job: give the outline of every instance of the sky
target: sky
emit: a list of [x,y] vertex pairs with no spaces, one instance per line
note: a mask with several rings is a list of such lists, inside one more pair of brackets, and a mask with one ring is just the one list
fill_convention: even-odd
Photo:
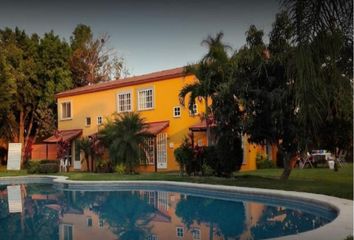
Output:
[[276,14],[280,8],[279,0],[203,0],[95,0],[63,0],[59,1],[21,0],[0,0],[0,28],[8,27],[13,28],[17,26],[30,34],[37,33],[41,35],[52,30],[61,37],[69,41],[71,35],[77,24],[85,24],[91,27],[96,37],[106,33],[110,36],[109,47],[114,49],[118,55],[124,58],[127,67],[131,75],[138,75],[187,65],[196,62],[206,53],[207,49],[200,42],[209,35],[214,36],[221,30],[224,34],[224,41],[234,49],[238,49],[245,44],[245,33],[251,24],[264,31],[266,41]]

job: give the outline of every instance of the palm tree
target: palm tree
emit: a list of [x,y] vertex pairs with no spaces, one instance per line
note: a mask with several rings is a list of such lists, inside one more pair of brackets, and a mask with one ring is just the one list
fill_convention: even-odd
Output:
[[202,45],[207,45],[208,49],[208,53],[196,64],[187,66],[185,69],[186,73],[194,74],[199,81],[187,85],[182,88],[179,94],[179,97],[182,105],[184,105],[184,100],[189,93],[189,99],[188,106],[191,111],[192,109],[196,98],[200,97],[204,99],[207,136],[208,146],[210,143],[210,125],[209,127],[211,110],[209,107],[209,100],[216,92],[219,84],[226,81],[230,75],[230,62],[227,50],[231,48],[222,42],[223,35],[222,31],[216,35],[215,39],[209,35],[206,40],[202,41]]
[[114,114],[114,121],[108,121],[104,128],[99,132],[99,136],[102,140],[104,145],[108,147],[110,157],[111,161],[115,164],[119,163],[123,163],[128,169],[129,173],[133,173],[134,169],[139,165],[140,161],[146,160],[146,156],[145,151],[146,147],[145,140],[152,135],[146,131],[146,125],[138,113],[125,113],[121,114]]

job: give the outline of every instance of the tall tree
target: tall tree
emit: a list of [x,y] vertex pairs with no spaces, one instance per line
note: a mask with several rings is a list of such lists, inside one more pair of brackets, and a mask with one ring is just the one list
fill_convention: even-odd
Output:
[[285,165],[284,178],[288,176],[288,167],[289,160],[297,150],[298,146],[297,142],[297,133],[298,127],[296,106],[294,99],[294,83],[289,77],[287,71],[288,62],[291,57],[291,46],[292,30],[285,12],[277,15],[270,37],[269,49],[271,49],[270,55],[262,39],[264,33],[253,26],[252,25],[247,33],[247,43],[234,57],[237,71],[234,79],[238,79],[232,88],[235,95],[240,97],[241,105],[244,112],[244,132],[248,135],[251,142],[263,145],[269,144],[273,145],[277,145],[279,150],[284,152],[286,157]]
[[11,111],[11,107],[14,101],[14,95],[16,91],[16,81],[14,77],[11,72],[11,67],[6,61],[4,48],[0,46],[0,135],[2,139],[7,141],[11,139],[13,135],[17,132],[16,123],[14,116]]
[[189,99],[188,106],[191,111],[198,96],[204,99],[205,107],[205,115],[208,146],[211,142],[210,126],[212,114],[209,104],[210,99],[217,90],[217,86],[222,82],[226,82],[229,76],[230,67],[229,66],[228,46],[222,42],[223,34],[221,31],[215,38],[209,36],[206,40],[202,41],[202,45],[206,45],[208,49],[207,53],[197,64],[186,66],[186,72],[194,74],[198,80],[194,83],[184,86],[181,90],[179,96],[182,104],[184,105],[184,101],[187,95],[189,95]]
[[70,61],[71,70],[73,77],[74,87],[78,87],[96,83],[111,80],[113,77],[118,78],[128,73],[125,67],[123,58],[117,57],[113,50],[108,48],[107,45],[110,37],[106,34],[101,35],[99,38],[95,39],[90,27],[86,25],[80,24],[75,29],[71,38],[71,47],[73,52]]
[[49,131],[55,127],[55,103],[54,94],[59,91],[69,88],[71,84],[71,78],[68,66],[68,59],[70,52],[68,45],[52,32],[47,34],[41,39],[36,35],[28,36],[25,32],[18,29],[12,30],[7,28],[0,31],[0,46],[1,50],[4,54],[2,56],[7,66],[7,70],[12,77],[7,80],[14,79],[15,87],[12,97],[13,101],[10,109],[6,114],[3,119],[9,127],[6,132],[8,140],[22,143],[24,150],[29,148],[32,141],[30,138],[36,138],[39,133],[48,134]]
[[[24,31],[20,31],[17,27],[14,31],[8,28],[0,32],[0,38],[6,53],[6,62],[11,66],[10,70],[16,81],[16,91],[14,97],[15,101],[12,110],[18,124],[18,132],[13,134],[12,139],[21,143],[25,146],[25,138],[31,133],[33,121],[33,111],[40,95],[40,87],[36,71],[38,67],[37,63],[38,57],[38,36],[34,35],[30,38]],[[30,127],[26,130],[26,125]]]
[[[352,97],[353,90],[352,85],[353,74],[352,69],[353,59],[352,55],[353,49],[353,2],[344,0],[326,1],[321,1],[315,0],[307,2],[296,0],[283,1],[284,6],[290,14],[291,23],[295,31],[294,38],[294,43],[296,47],[296,51],[294,57],[294,63],[289,70],[295,83],[296,103],[299,109],[299,120],[303,128],[303,134],[311,138],[301,142],[306,148],[309,141],[318,146],[323,144],[323,140],[337,135],[339,138],[332,143],[332,151],[336,146],[345,147],[342,145],[349,145],[344,143],[342,138],[341,143],[338,141],[341,137],[339,135],[352,132],[352,107],[349,107]],[[347,142],[352,142],[352,138],[347,138]],[[328,133],[335,132],[332,136]],[[326,138],[324,133],[328,134]]]

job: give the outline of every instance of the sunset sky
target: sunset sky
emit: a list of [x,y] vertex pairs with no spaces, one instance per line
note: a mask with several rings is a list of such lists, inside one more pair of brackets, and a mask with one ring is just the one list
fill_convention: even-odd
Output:
[[51,30],[65,39],[69,40],[72,32],[76,25],[82,23],[91,26],[95,36],[107,32],[110,36],[110,46],[126,59],[127,66],[131,74],[135,75],[182,66],[197,61],[207,50],[200,44],[209,34],[213,35],[222,30],[225,35],[224,41],[236,50],[245,43],[245,33],[251,24],[265,31],[266,41],[276,14],[280,8],[280,3],[276,0],[263,1],[209,0],[204,1],[194,0],[140,0],[101,0],[97,1],[85,0],[71,1],[63,0],[54,2],[50,1],[29,0],[0,0],[1,4],[0,13],[0,28],[9,27],[13,28],[17,26],[29,33],[35,33],[42,34]]

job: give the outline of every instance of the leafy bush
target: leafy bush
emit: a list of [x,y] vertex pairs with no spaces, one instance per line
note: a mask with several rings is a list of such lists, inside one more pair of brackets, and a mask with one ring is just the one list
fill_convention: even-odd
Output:
[[111,162],[107,160],[99,159],[100,160],[96,161],[96,172],[103,173],[108,173],[113,172],[112,166]]
[[207,165],[209,167],[213,170],[213,173],[211,174],[215,175],[217,171],[218,165],[218,158],[216,148],[216,146],[209,146],[204,148],[204,153],[203,170],[203,175],[209,175],[204,171]]
[[39,164],[39,168],[38,169],[39,173],[46,173],[44,174],[51,173],[57,173],[59,170],[59,166],[57,162],[51,162],[53,163],[49,163]]
[[116,165],[114,170],[115,170],[116,173],[120,174],[124,174],[126,172],[126,168],[124,164],[121,163]]
[[[185,173],[183,172],[186,171],[188,175],[189,173],[190,175],[190,171],[189,162],[191,162],[193,159],[193,150],[188,138],[184,138],[184,139],[181,145],[177,148],[174,151],[175,158],[179,165],[181,174]],[[187,169],[187,167],[188,168],[188,172]]]
[[204,163],[202,166],[202,175],[205,176],[211,176],[215,174],[213,173],[215,173],[213,168],[208,165],[209,164]]
[[59,164],[59,161],[57,160],[53,160],[43,159],[45,160],[40,160],[40,164],[55,163]]
[[29,174],[44,173],[55,173],[59,171],[59,161],[55,160],[51,160],[45,159],[44,160],[36,161],[28,161],[26,164],[27,171]]
[[40,161],[28,161],[26,164],[27,171],[30,175],[31,174],[39,173],[39,169]]
[[241,146],[241,138],[237,136],[232,132],[228,132],[222,134],[219,138],[216,146],[217,160],[216,167],[214,167],[217,176],[221,176],[230,177],[233,171],[237,171],[241,168],[243,159],[243,150]]
[[269,159],[267,155],[257,154],[256,159],[256,163],[257,169],[263,169],[272,168],[274,167],[273,162]]

